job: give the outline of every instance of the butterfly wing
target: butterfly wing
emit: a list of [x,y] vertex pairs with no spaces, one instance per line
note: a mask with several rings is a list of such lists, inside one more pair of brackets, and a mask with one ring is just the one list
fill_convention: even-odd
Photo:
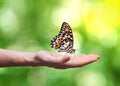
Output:
[[59,34],[54,37],[52,41],[51,39],[51,44],[50,44],[52,48],[59,49],[58,51],[61,52],[69,52],[70,49],[73,49],[73,36],[71,27],[67,24],[69,23],[63,22],[62,27],[61,25],[61,29],[59,33]]
[[52,39],[50,44],[52,48],[59,49],[64,40],[63,39],[63,38],[58,35],[60,34],[56,35],[53,39],[53,41]]
[[73,39],[74,41],[73,36],[72,30],[69,24],[65,22],[64,21],[61,27],[60,33],[64,33],[63,34],[64,39],[67,39],[64,41],[70,41],[71,43],[71,47],[73,47]]

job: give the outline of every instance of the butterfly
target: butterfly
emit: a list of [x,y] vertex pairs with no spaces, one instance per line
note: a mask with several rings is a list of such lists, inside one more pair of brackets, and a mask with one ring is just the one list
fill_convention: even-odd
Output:
[[71,53],[71,54],[75,52],[75,48],[74,50],[73,47],[74,42],[72,30],[69,24],[65,22],[64,21],[61,27],[60,32],[59,31],[58,35],[55,36],[51,41],[50,46],[53,48],[58,50],[58,52],[64,52]]

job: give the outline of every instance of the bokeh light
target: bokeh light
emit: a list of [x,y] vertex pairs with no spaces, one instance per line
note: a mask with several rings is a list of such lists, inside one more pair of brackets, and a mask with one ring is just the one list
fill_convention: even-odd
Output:
[[120,86],[120,58],[119,59],[120,53],[120,15],[120,0],[58,0],[36,0],[32,1],[24,0],[1,0],[0,3],[0,48],[15,50],[20,51],[37,52],[40,50],[45,50],[57,53],[57,51],[49,47],[50,41],[59,31],[63,22],[68,22],[72,29],[74,37],[74,47],[76,50],[76,55],[81,54],[97,54],[102,57],[96,62],[86,66],[80,68],[61,70],[45,67],[36,67],[38,68],[29,67],[13,68],[15,67],[7,68],[0,68],[0,86]]

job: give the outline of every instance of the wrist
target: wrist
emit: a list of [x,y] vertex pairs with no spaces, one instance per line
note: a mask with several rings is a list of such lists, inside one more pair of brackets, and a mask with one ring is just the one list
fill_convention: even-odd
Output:
[[44,66],[44,61],[42,59],[40,53],[41,55],[41,51],[34,53],[26,53],[25,57],[26,55],[25,60],[24,62],[26,66]]
[[25,66],[35,66],[37,63],[36,58],[35,60],[36,56],[36,53],[25,53],[24,61],[23,61]]

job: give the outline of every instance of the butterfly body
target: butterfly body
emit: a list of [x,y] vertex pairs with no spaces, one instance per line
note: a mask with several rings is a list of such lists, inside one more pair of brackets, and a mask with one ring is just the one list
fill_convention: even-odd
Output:
[[52,48],[58,49],[58,52],[62,52],[73,53],[75,52],[75,49],[73,49],[73,36],[71,27],[67,24],[69,23],[63,22],[62,27],[61,25],[61,29],[59,33],[59,34],[54,37],[53,40],[52,39],[50,44]]

